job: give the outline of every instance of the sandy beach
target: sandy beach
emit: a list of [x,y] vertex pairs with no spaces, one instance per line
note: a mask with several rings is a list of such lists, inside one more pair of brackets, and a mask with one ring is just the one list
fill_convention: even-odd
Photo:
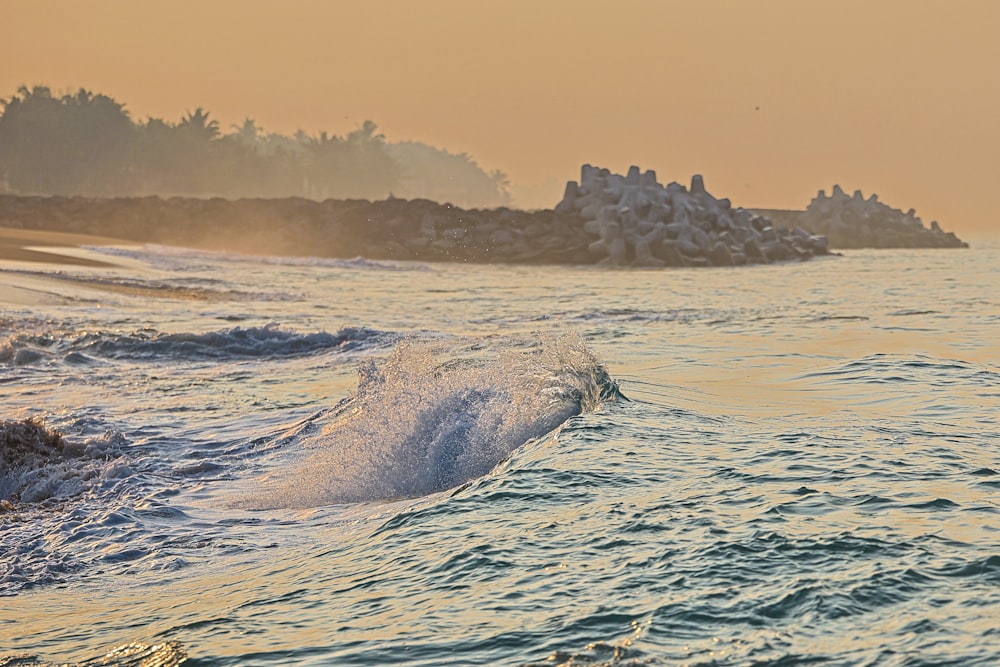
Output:
[[101,268],[115,266],[109,262],[87,256],[91,253],[80,247],[88,245],[113,246],[136,245],[132,242],[108,237],[79,234],[0,227],[0,300],[0,304],[18,306],[63,303],[67,300],[54,276],[36,276],[25,264],[38,264],[61,265],[83,268]]
[[134,245],[134,242],[104,237],[79,234],[0,227],[0,261],[37,262],[94,267],[107,267],[113,264],[80,256],[74,253],[81,245]]
[[[102,236],[59,232],[28,230],[0,227],[0,305],[27,306],[46,304],[67,304],[79,299],[101,300],[99,293],[112,293],[127,296],[174,300],[199,301],[244,299],[247,295],[195,287],[155,284],[111,278],[98,271],[93,273],[86,270],[122,266],[121,262],[110,262],[94,258],[96,253],[81,246],[138,246],[137,242]],[[52,265],[51,269],[31,268],[32,264]],[[73,267],[73,271],[63,271],[59,266]]]

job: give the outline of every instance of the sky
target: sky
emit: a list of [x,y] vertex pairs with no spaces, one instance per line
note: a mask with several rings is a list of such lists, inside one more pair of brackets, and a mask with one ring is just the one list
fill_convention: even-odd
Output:
[[523,205],[555,205],[567,180],[577,179],[585,162],[623,173],[633,164],[656,171],[661,182],[688,182],[693,173],[703,174],[710,192],[745,207],[804,208],[817,191],[839,183],[848,193],[858,189],[902,210],[914,207],[927,225],[932,219],[963,237],[1000,237],[1000,218],[995,211],[1000,161],[1000,0],[663,0],[657,1],[467,0],[287,0],[2,0],[0,7],[0,97],[9,97],[22,85],[47,85],[61,93],[84,87],[124,102],[133,117],[178,120],[185,112],[203,106],[225,129],[249,116],[268,132],[347,133],[371,118],[390,141],[416,140],[472,156],[485,168],[506,171],[518,193],[535,192],[543,201],[519,201]]

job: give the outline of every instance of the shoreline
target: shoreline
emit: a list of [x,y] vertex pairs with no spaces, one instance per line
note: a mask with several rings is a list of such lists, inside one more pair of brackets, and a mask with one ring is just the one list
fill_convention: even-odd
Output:
[[112,246],[135,245],[135,241],[129,241],[117,238],[81,233],[16,228],[0,226],[0,261],[52,264],[62,264],[82,267],[105,268],[115,266],[113,262],[99,260],[78,256],[75,252],[85,245],[102,245]]

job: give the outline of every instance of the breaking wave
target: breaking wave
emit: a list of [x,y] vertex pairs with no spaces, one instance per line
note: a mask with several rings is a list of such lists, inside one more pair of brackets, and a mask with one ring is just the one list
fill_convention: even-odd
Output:
[[37,504],[52,500],[63,500],[83,494],[97,486],[129,476],[132,472],[122,453],[124,438],[120,433],[110,431],[100,438],[69,439],[35,418],[0,421],[0,512],[11,511],[21,504]]
[[334,407],[329,425],[303,440],[305,459],[291,469],[277,472],[264,482],[264,489],[245,502],[251,508],[303,507],[421,496],[451,488],[486,474],[526,442],[546,435],[571,417],[596,408],[602,401],[622,398],[617,384],[579,338],[570,336],[554,339],[539,339],[529,345],[509,340],[490,350],[477,343],[462,352],[439,344],[403,340],[381,366],[371,362],[360,368],[357,393]]
[[115,359],[159,359],[219,360],[238,358],[276,358],[298,356],[334,350],[344,352],[396,341],[396,335],[363,327],[346,327],[335,333],[322,331],[304,334],[269,325],[264,327],[230,328],[203,333],[183,333],[167,334],[148,329],[132,333],[94,332],[64,336],[49,334],[15,334],[0,343],[0,364],[25,365],[60,357],[68,361],[79,360],[79,356]]

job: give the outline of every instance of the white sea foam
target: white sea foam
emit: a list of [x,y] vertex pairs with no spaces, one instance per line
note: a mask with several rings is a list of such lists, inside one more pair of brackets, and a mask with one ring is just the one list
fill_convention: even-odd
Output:
[[64,438],[62,434],[45,426],[41,421],[34,419],[0,421],[0,509],[13,510],[20,505],[38,504],[45,501],[67,499],[87,492],[107,481],[127,477],[132,472],[122,453],[124,438],[119,432],[108,432],[103,437],[79,439]]
[[169,334],[146,329],[130,333],[108,332],[16,334],[0,340],[0,364],[19,366],[59,357],[71,363],[92,358],[133,359],[154,359],[159,358],[186,359],[275,358],[304,355],[333,350],[342,351],[361,349],[394,341],[396,335],[362,327],[346,327],[334,333],[324,331],[302,333],[286,330],[273,325],[258,327],[237,327],[199,333],[184,332]]
[[223,251],[203,250],[155,244],[145,244],[139,247],[127,246],[84,246],[84,248],[107,255],[140,261],[159,269],[175,271],[181,269],[191,270],[193,262],[201,260],[215,262],[228,262],[244,264],[250,262],[281,266],[291,266],[326,267],[367,271],[393,271],[402,270],[430,271],[430,267],[421,263],[375,260],[359,257],[350,259],[303,256],[282,256],[250,255]]
[[335,420],[318,434],[302,443],[308,452],[303,463],[274,474],[264,491],[248,501],[250,507],[299,507],[417,496],[445,490],[487,473],[524,443],[549,433],[573,415],[595,408],[602,398],[619,397],[618,388],[595,357],[577,337],[537,339],[529,348],[505,342],[497,350],[465,350],[474,353],[462,357],[453,346],[403,341],[380,367],[371,361],[360,369],[357,393],[338,408]]

